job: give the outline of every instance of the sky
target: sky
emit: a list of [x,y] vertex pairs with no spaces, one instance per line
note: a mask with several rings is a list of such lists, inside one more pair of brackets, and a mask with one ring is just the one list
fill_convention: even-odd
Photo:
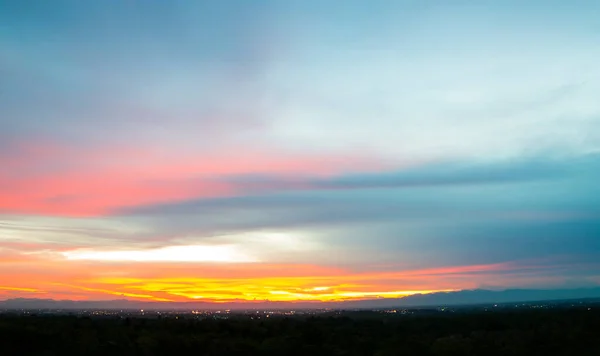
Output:
[[600,286],[600,85],[600,1],[379,0],[367,1],[233,0],[212,1],[92,0],[0,0],[0,298],[44,298],[86,300],[132,299],[166,301],[341,300],[406,296],[415,293],[469,289],[542,288],[556,289]]

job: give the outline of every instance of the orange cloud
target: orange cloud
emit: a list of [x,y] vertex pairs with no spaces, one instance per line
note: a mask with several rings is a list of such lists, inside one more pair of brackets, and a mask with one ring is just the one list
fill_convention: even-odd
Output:
[[451,266],[443,268],[388,271],[354,272],[341,268],[307,265],[250,263],[229,264],[100,262],[40,258],[33,263],[29,257],[20,262],[13,258],[7,262],[0,262],[0,267],[4,272],[0,281],[1,291],[10,291],[10,295],[42,294],[49,299],[67,295],[69,299],[108,299],[117,297],[142,300],[173,301],[201,300],[219,302],[236,300],[307,301],[333,301],[372,298],[390,298],[446,290],[475,288],[481,283],[503,272],[509,273],[518,267],[510,264],[499,264],[464,266]]

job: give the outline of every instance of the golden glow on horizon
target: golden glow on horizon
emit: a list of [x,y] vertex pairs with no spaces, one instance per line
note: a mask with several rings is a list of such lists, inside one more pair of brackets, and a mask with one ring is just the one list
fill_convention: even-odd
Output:
[[[152,255],[84,255],[84,250],[76,250],[80,255],[70,255],[72,259],[61,259],[49,258],[45,255],[13,255],[11,259],[0,260],[0,267],[4,271],[0,288],[0,299],[23,297],[105,300],[119,298],[160,301],[206,301],[218,303],[236,301],[337,301],[384,298],[396,298],[416,294],[475,288],[481,283],[498,277],[497,271],[503,270],[507,271],[515,267],[509,264],[452,266],[430,269],[396,269],[388,265],[385,270],[365,271],[354,271],[341,268],[314,265],[254,263],[181,263],[187,259],[208,259],[206,255],[192,255],[193,249],[188,250],[188,255],[172,256],[160,249],[155,249]],[[169,260],[162,261],[131,262],[139,258]],[[232,255],[211,257],[218,260],[225,260]]]
[[[305,288],[289,286],[285,288],[271,289],[266,285],[269,279],[258,279],[242,285],[226,287],[223,282],[213,281],[200,282],[191,280],[188,284],[171,284],[169,289],[163,289],[165,283],[155,283],[149,280],[135,285],[120,285],[117,279],[114,284],[102,284],[102,287],[88,287],[77,285],[56,283],[52,285],[56,287],[107,296],[111,295],[131,299],[158,301],[176,301],[197,300],[218,302],[239,301],[316,301],[322,302],[382,298],[397,298],[417,294],[424,294],[451,290],[371,291],[362,291],[357,287],[346,286],[330,287],[326,290],[319,288]],[[44,294],[44,291],[31,288],[9,287],[0,287],[0,290],[15,291]],[[212,288],[218,283],[222,289],[218,290],[203,289],[204,283]]]
[[[415,294],[424,294],[452,290],[445,289],[399,290],[380,285],[375,281],[371,281],[371,285],[354,284],[346,283],[358,276],[340,276],[325,278],[330,282],[336,282],[329,286],[310,286],[323,277],[316,277],[284,278],[286,277],[254,278],[245,279],[232,277],[227,279],[207,278],[181,278],[139,279],[105,278],[89,281],[95,284],[101,284],[110,289],[127,290],[132,293],[144,293],[144,295],[153,295],[157,293],[164,293],[165,298],[171,298],[175,300],[183,300],[187,299],[221,301],[242,300],[251,301],[258,300],[281,301],[338,301],[356,299],[385,298],[397,298]],[[368,275],[366,279],[372,279]]]
[[78,290],[92,292],[98,292],[103,294],[114,295],[122,297],[127,297],[137,299],[144,299],[156,301],[170,301],[170,299],[160,298],[151,295],[143,294],[130,293],[121,291],[114,291],[102,289],[85,287],[80,286],[72,285],[61,284],[57,283],[57,286],[69,287]]
[[40,292],[36,289],[32,288],[30,288],[14,287],[0,286],[0,290],[13,291],[28,292],[35,293]]
[[397,291],[375,292],[343,291],[335,291],[331,293],[327,293],[317,294],[297,292],[281,291],[270,291],[270,294],[278,296],[276,299],[266,298],[270,300],[279,300],[292,301],[296,300],[319,301],[336,301],[353,299],[382,298],[398,298],[418,294],[426,294],[438,292],[447,292],[453,290],[421,290],[419,291]]
[[49,294],[56,293],[60,294],[76,292],[82,295],[90,295],[90,300],[99,297],[115,296],[132,299],[160,301],[186,301],[197,300],[217,302],[238,301],[337,301],[382,298],[397,298],[417,294],[423,294],[442,291],[447,291],[451,289],[402,289],[396,284],[383,283],[377,279],[383,277],[390,278],[385,274],[377,274],[361,275],[349,274],[321,276],[289,277],[255,277],[239,278],[234,273],[230,276],[201,278],[187,277],[151,277],[143,278],[117,277],[73,278],[67,283],[51,283],[45,288],[29,288],[18,286],[0,287],[0,291],[5,290],[40,294]]

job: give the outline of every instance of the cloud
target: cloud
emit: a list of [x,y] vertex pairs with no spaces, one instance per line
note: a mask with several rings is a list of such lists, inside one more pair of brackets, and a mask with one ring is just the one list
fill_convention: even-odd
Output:
[[529,181],[553,179],[566,174],[568,169],[563,162],[555,162],[539,160],[522,159],[518,161],[467,164],[455,163],[434,163],[430,165],[388,173],[343,176],[329,181],[320,181],[315,185],[330,188],[383,188],[388,187],[392,188],[430,186],[491,184],[498,183],[521,183]]
[[[335,263],[367,266],[375,260],[390,261],[399,258],[416,264],[424,255],[454,264],[467,260],[477,263],[562,254],[560,245],[567,244],[563,253],[580,256],[593,249],[593,236],[597,228],[594,222],[600,215],[600,207],[590,194],[594,189],[599,164],[596,155],[569,159],[536,159],[513,161],[430,164],[387,173],[349,174],[307,176],[302,164],[286,173],[249,178],[244,175],[216,175],[216,182],[231,184],[229,196],[188,200],[118,209],[108,216],[83,219],[14,217],[1,225],[5,241],[24,239],[40,244],[47,243],[101,250],[116,244],[134,250],[205,244],[239,244],[263,261],[328,262],[330,248],[336,250]],[[309,250],[268,248],[267,237],[275,235],[292,237],[300,246],[315,246]],[[181,190],[180,182],[164,180],[165,188],[173,186]],[[125,201],[110,199],[112,205]],[[65,208],[69,202],[55,202]],[[252,186],[258,181],[262,189]]]
[[[299,189],[295,183],[288,192],[197,200],[180,203],[144,206],[120,212],[124,216],[152,226],[153,231],[163,231],[170,236],[190,236],[191,240],[241,234],[245,232],[292,231],[325,243],[325,248],[338,250],[337,262],[351,261],[367,264],[377,258],[384,260],[399,258],[415,263],[426,256],[454,263],[467,260],[477,263],[564,254],[583,257],[587,250],[593,258],[595,252],[593,237],[597,229],[595,222],[600,215],[600,205],[588,194],[594,189],[598,163],[596,155],[567,160],[537,160],[492,164],[461,164],[442,166],[428,166],[408,169],[406,173],[358,175],[310,180]],[[326,255],[313,254],[313,259],[326,260]],[[278,189],[282,189],[280,184],[273,184]]]
[[[586,185],[591,183],[592,177],[600,167],[597,155],[584,157],[554,160],[538,159],[523,159],[518,161],[434,163],[390,172],[360,173],[320,177],[264,175],[223,177],[224,181],[238,185],[238,196],[191,200],[175,204],[162,204],[122,209],[121,214],[186,214],[219,212],[241,210],[248,211],[297,209],[304,210],[333,208],[340,214],[344,214],[344,209],[367,213],[363,210],[375,209],[374,214],[385,214],[385,210],[410,208],[414,211],[405,213],[414,216],[429,211],[432,216],[460,207],[486,209],[490,204],[484,197],[488,194],[503,191],[517,194],[513,200],[510,195],[497,197],[493,205],[503,202],[509,205],[519,203],[523,209],[537,204],[531,198],[523,199],[522,195],[527,189],[552,185],[563,188],[576,181]],[[585,196],[575,195],[572,199],[588,201]],[[544,200],[567,198],[566,196],[551,196]],[[536,193],[543,197],[549,194],[540,190]],[[324,214],[329,218],[336,219],[333,211],[334,215]],[[458,201],[450,201],[449,197],[458,198]],[[472,194],[480,193],[482,200]],[[252,194],[257,191],[264,194]]]
[[[366,155],[338,152],[315,154],[298,152],[276,153],[260,148],[245,150],[242,157],[234,148],[212,152],[199,152],[192,150],[163,151],[154,146],[112,146],[108,148],[84,148],[52,142],[24,141],[12,142],[0,155],[0,161],[7,173],[1,176],[0,198],[0,212],[8,214],[26,213],[79,216],[101,215],[120,208],[145,204],[180,201],[203,197],[236,196],[251,188],[221,177],[254,173],[289,175],[310,174],[314,176],[329,175],[342,171],[363,169],[369,171],[385,165],[380,159]],[[269,190],[278,189],[273,186]]]
[[256,261],[253,257],[244,255],[237,251],[236,246],[227,245],[213,246],[172,246],[155,249],[139,250],[124,250],[108,251],[86,250],[74,250],[63,252],[63,256],[70,260],[112,261],[156,262],[166,261],[181,262],[254,262]]
[[0,120],[0,131],[9,136],[33,137],[41,135],[82,145],[145,142],[177,145],[185,134],[188,142],[195,137],[188,133],[202,132],[204,136],[201,145],[247,130],[251,131],[262,125],[260,99],[262,74],[270,59],[270,51],[278,46],[270,39],[268,9],[262,6],[240,6],[246,8],[243,14],[222,5],[158,4],[133,5],[114,2],[111,6],[98,4],[82,8],[79,4],[61,1],[49,8],[39,2],[29,7],[9,6],[0,18],[8,30],[0,38],[3,49],[0,53],[0,69],[3,79],[0,84],[2,116]]
[[206,264],[130,262],[93,263],[75,260],[65,261],[52,261],[38,260],[37,263],[44,265],[47,274],[39,274],[30,269],[31,263],[0,262],[3,267],[11,267],[5,278],[2,288],[7,291],[18,290],[39,295],[59,295],[77,299],[104,299],[116,295],[136,299],[171,300],[207,299],[212,300],[266,300],[341,300],[370,297],[395,297],[438,290],[461,288],[466,289],[476,288],[491,281],[500,285],[510,280],[515,285],[552,285],[560,282],[560,278],[550,278],[554,273],[567,265],[530,264],[525,261],[510,263],[475,265],[447,265],[436,268],[415,269],[396,266],[395,271],[357,271],[313,265],[273,264]]
[[[398,293],[408,290],[452,289],[487,283],[510,286],[540,283],[554,285],[594,280],[599,215],[600,129],[598,42],[596,4],[521,3],[447,4],[377,1],[370,5],[350,0],[344,8],[310,1],[268,2],[93,2],[62,1],[0,4],[0,74],[0,242],[5,270],[16,269],[7,288],[30,288],[53,295],[104,296],[111,293],[167,299],[195,295],[203,281],[196,280],[170,296],[149,282],[93,284],[96,273],[129,273],[135,278],[175,284],[174,275],[187,275],[183,267],[160,261],[146,276],[132,264],[101,261],[65,261],[64,252],[105,253],[122,259],[124,250],[160,259],[183,246],[229,246],[273,269],[303,267],[297,285],[285,285],[286,277],[252,264],[254,286],[235,285],[231,292],[268,287],[284,296],[326,293]],[[405,271],[460,266],[496,266],[543,258],[545,263],[529,270],[514,268],[453,273],[449,270],[434,277],[413,276]],[[233,272],[226,270],[205,291],[217,299]],[[192,273],[216,273],[202,263],[186,262]],[[350,282],[343,274],[375,273]]]
[[[573,9],[568,15],[539,8],[540,4],[515,11],[509,5],[488,3],[475,6],[453,4],[410,6],[403,4],[403,11],[372,14],[366,10],[340,14],[341,20],[335,24],[317,23],[309,28],[298,29],[295,51],[296,56],[278,67],[271,81],[271,93],[279,99],[272,107],[273,115],[280,119],[273,123],[271,137],[288,145],[302,146],[309,141],[314,149],[336,147],[365,147],[388,155],[417,158],[518,157],[524,154],[586,152],[597,150],[599,106],[594,99],[600,73],[595,65],[597,34],[586,30],[586,26],[593,26],[589,16]],[[355,32],[351,42],[341,39],[349,30],[341,24],[368,19],[378,23]],[[318,40],[314,40],[315,28],[323,30]]]

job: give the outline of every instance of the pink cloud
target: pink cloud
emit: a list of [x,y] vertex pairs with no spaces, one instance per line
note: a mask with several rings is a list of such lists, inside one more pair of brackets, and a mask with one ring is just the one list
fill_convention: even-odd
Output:
[[6,169],[0,178],[0,212],[7,213],[80,216],[101,215],[118,208],[191,199],[238,195],[249,189],[274,190],[292,187],[303,187],[302,183],[292,181],[283,187],[277,185],[256,187],[226,179],[227,177],[270,174],[285,177],[327,176],[359,170],[364,171],[379,169],[385,165],[381,160],[360,154],[310,154],[278,152],[261,149],[239,147],[231,151],[206,152],[184,151],[164,151],[156,147],[77,148],[40,141],[16,143],[0,157],[0,164]]

